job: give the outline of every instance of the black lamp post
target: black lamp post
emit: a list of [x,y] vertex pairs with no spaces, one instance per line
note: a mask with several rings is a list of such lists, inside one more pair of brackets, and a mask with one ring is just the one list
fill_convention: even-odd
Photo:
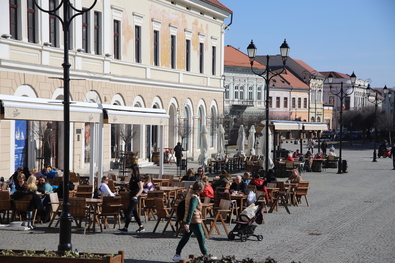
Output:
[[[69,180],[70,146],[70,73],[69,52],[69,28],[73,19],[77,16],[89,12],[96,4],[97,0],[94,1],[90,8],[81,10],[75,8],[69,0],[64,0],[60,1],[59,5],[50,10],[45,10],[38,5],[37,0],[33,0],[38,9],[44,12],[54,16],[62,23],[64,42],[64,60],[62,65],[63,67],[64,95],[64,115],[64,161],[63,188],[63,198],[62,211],[60,219],[60,229],[58,251],[68,251],[72,250],[71,237],[71,224],[73,220],[71,213],[70,215],[69,192],[68,186]],[[58,12],[63,5],[63,20],[58,14]],[[69,12],[72,10],[76,11],[74,15]]]
[[356,80],[356,76],[353,71],[350,77],[351,85],[352,85],[350,90],[348,91],[343,89],[343,82],[340,83],[340,90],[338,90],[332,86],[333,80],[333,76],[331,72],[328,77],[328,82],[330,85],[330,91],[333,95],[337,96],[340,100],[340,130],[339,151],[338,170],[337,174],[343,174],[341,173],[345,172],[346,166],[344,170],[342,168],[343,163],[342,162],[342,139],[343,119],[343,108],[344,98],[350,95],[354,92],[354,87]]
[[269,90],[270,80],[276,76],[282,74],[285,70],[285,66],[288,56],[290,48],[285,39],[280,48],[280,52],[283,62],[283,66],[282,70],[275,73],[272,72],[270,68],[269,63],[270,56],[268,54],[266,57],[266,69],[262,72],[256,72],[253,67],[253,64],[255,60],[256,54],[257,49],[252,40],[247,49],[248,56],[250,60],[251,70],[254,74],[264,78],[266,87],[265,109],[266,119],[265,130],[266,134],[265,143],[266,154],[265,159],[265,175],[269,174],[268,173],[269,161],[270,152],[269,154]]
[[[383,90],[385,96],[389,95],[388,96],[388,101],[390,106],[393,106],[392,117],[393,115],[392,131],[394,134],[395,130],[395,95],[393,98],[393,91],[389,92],[389,89],[385,86]],[[394,137],[394,135],[391,136]]]
[[[378,92],[370,87],[370,84],[368,84],[368,86],[366,90],[366,96],[368,101],[374,104],[375,108],[374,115],[374,131],[375,133],[374,142],[373,161],[371,162],[377,162],[377,139],[378,141],[377,134],[377,109],[379,104],[382,103],[382,100],[378,98]],[[373,97],[374,95],[374,99],[372,100],[370,99],[372,94]]]

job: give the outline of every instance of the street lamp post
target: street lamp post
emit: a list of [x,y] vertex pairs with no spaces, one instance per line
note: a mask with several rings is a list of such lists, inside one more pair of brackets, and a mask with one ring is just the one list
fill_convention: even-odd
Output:
[[[375,133],[374,142],[373,161],[371,162],[377,162],[377,120],[377,109],[379,104],[382,103],[382,100],[378,98],[378,92],[374,90],[370,87],[370,84],[368,84],[368,86],[366,90],[366,96],[368,101],[374,104],[375,108],[374,115],[374,131]],[[372,100],[370,99],[371,95],[374,95],[374,99]]]
[[341,173],[345,172],[346,166],[345,169],[342,169],[343,164],[342,161],[342,139],[343,119],[343,104],[344,98],[350,95],[354,92],[354,87],[356,80],[356,76],[353,71],[350,77],[351,85],[351,90],[347,92],[343,88],[343,82],[340,83],[340,90],[335,89],[332,85],[333,81],[333,76],[331,72],[328,77],[328,82],[330,85],[330,91],[333,95],[337,96],[340,100],[340,120],[339,118],[340,126],[340,130],[339,151],[338,170],[337,174],[343,174]]
[[[43,12],[47,13],[56,17],[60,22],[62,24],[64,41],[64,51],[63,72],[64,108],[63,118],[64,126],[64,157],[63,192],[63,198],[62,211],[60,219],[60,226],[58,251],[72,251],[71,236],[71,224],[73,220],[70,210],[69,197],[69,191],[68,186],[69,182],[70,150],[70,73],[69,52],[69,31],[72,20],[77,16],[89,12],[96,4],[97,0],[94,1],[90,8],[81,10],[75,8],[69,0],[64,0],[60,2],[58,6],[56,6],[52,9],[46,10],[39,6],[37,0],[33,0],[36,7]],[[63,5],[63,20],[58,14],[58,12]],[[76,11],[74,15],[69,12],[72,10]]]
[[270,157],[269,148],[269,87],[271,79],[281,74],[285,71],[285,66],[288,56],[290,48],[285,39],[280,48],[280,53],[282,58],[283,64],[283,68],[279,72],[273,73],[270,68],[269,63],[270,57],[268,54],[266,57],[266,69],[262,72],[256,72],[253,67],[254,61],[255,61],[256,53],[257,49],[252,40],[247,49],[248,56],[250,60],[251,70],[255,75],[262,77],[265,81],[266,88],[265,109],[266,119],[265,130],[266,134],[265,143],[266,154],[265,159],[265,175],[269,174],[268,173],[269,167],[269,155]]
[[[392,117],[393,115],[392,126],[392,133],[394,134],[395,130],[395,96],[392,95],[394,95],[393,92],[389,92],[389,89],[385,86],[383,90],[385,96],[389,95],[388,96],[388,101],[390,106],[393,106]],[[392,141],[391,143],[393,144],[394,142]],[[393,138],[394,136],[394,135],[392,135]]]

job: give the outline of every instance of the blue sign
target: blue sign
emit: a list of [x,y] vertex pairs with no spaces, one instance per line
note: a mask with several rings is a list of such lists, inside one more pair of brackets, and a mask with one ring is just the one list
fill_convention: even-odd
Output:
[[27,151],[27,121],[23,121],[17,120],[15,122],[15,158],[14,156],[15,162],[15,172],[19,166],[25,167],[27,163],[26,153]]

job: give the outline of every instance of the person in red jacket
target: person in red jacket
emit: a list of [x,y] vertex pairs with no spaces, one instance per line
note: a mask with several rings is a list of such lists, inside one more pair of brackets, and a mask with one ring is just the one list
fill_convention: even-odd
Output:
[[204,192],[201,192],[200,196],[203,197],[208,197],[213,198],[214,196],[214,191],[212,187],[209,182],[209,180],[207,176],[203,176],[202,179],[203,183],[204,181],[205,187],[203,191]]

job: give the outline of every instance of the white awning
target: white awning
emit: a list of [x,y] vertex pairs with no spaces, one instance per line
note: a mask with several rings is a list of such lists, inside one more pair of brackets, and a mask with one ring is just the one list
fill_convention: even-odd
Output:
[[321,131],[328,130],[328,125],[324,123],[303,123],[304,129],[306,131],[320,130]]
[[168,121],[170,117],[164,109],[146,108],[137,107],[133,107],[114,105],[102,105],[105,112],[104,123],[115,124],[129,124],[152,125],[168,125]]
[[[56,121],[63,122],[63,114],[64,108],[62,102],[63,101],[34,98],[4,95],[0,95],[0,119],[17,120],[44,121]],[[71,102],[70,107],[70,122],[100,122],[102,111],[96,103]]]
[[290,121],[273,121],[270,123],[274,126],[274,130],[278,131],[285,130],[302,130],[303,128],[302,122]]

